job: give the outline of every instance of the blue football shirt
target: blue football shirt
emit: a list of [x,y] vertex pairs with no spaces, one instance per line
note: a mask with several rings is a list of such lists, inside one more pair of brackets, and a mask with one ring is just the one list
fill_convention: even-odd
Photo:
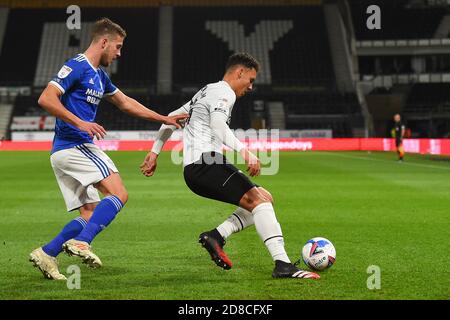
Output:
[[[62,92],[61,103],[71,112],[84,121],[94,122],[96,115],[98,105],[102,97],[115,94],[118,90],[112,83],[107,74],[103,69],[93,67],[84,54],[78,54],[77,56],[65,62],[59,72],[49,83],[55,86]],[[93,143],[93,140],[88,133],[81,131],[76,127],[57,118],[55,128],[55,136],[51,153],[61,150],[70,148],[83,143]]]

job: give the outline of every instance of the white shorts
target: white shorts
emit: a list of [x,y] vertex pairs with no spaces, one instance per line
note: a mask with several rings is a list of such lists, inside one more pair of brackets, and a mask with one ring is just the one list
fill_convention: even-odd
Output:
[[58,151],[52,154],[50,158],[52,167],[66,204],[67,211],[71,211],[79,208],[85,204],[99,202],[100,198],[97,190],[92,185],[110,176],[110,172],[118,172],[117,168],[109,157],[99,148],[95,145],[90,143],[86,143],[72,148]]

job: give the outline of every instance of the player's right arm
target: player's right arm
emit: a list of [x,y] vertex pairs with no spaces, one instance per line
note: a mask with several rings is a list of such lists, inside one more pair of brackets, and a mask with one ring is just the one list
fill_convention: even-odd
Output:
[[40,106],[51,114],[63,121],[76,127],[82,131],[87,132],[92,138],[96,136],[98,140],[102,138],[107,134],[104,128],[96,123],[93,123],[84,121],[71,112],[62,104],[60,99],[63,94],[75,86],[79,85],[81,77],[84,71],[83,66],[80,62],[73,59],[67,61],[49,83],[42,93],[38,101]]
[[41,107],[54,116],[62,120],[67,123],[71,124],[81,130],[88,133],[91,137],[95,136],[99,139],[102,139],[106,134],[105,129],[100,125],[96,123],[87,122],[82,120],[65,108],[62,104],[60,100],[62,93],[60,89],[50,83],[44,90],[38,99],[38,103]]
[[[165,143],[169,139],[173,132],[177,128],[173,125],[162,124],[158,132],[157,136],[150,152],[146,156],[143,162],[140,167],[142,172],[145,176],[149,177],[153,175],[156,169],[157,165],[157,159]],[[174,116],[184,114],[189,111],[189,102],[184,105],[176,110],[171,112],[168,116]]]

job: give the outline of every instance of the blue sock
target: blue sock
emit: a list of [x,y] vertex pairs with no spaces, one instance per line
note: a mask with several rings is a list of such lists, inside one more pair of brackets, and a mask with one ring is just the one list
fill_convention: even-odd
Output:
[[91,218],[86,226],[83,230],[79,235],[75,237],[75,240],[83,241],[89,243],[91,243],[97,234],[102,231],[105,227],[109,225],[116,216],[119,211],[123,208],[123,204],[117,196],[112,195],[104,198],[102,200],[96,207]]
[[79,217],[69,222],[69,223],[64,226],[63,230],[50,242],[46,245],[42,247],[43,251],[49,255],[55,257],[62,251],[62,244],[68,240],[73,238],[79,234],[87,224],[87,223],[83,218]]

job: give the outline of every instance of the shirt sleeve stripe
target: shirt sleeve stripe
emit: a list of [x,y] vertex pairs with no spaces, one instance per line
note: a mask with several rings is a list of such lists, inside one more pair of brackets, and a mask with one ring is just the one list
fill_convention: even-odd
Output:
[[53,81],[51,81],[48,83],[56,87],[64,94],[65,92],[64,88],[59,84],[55,81],[51,80]]
[[108,93],[104,93],[103,96],[110,96],[115,94],[120,90],[117,88],[112,92]]

